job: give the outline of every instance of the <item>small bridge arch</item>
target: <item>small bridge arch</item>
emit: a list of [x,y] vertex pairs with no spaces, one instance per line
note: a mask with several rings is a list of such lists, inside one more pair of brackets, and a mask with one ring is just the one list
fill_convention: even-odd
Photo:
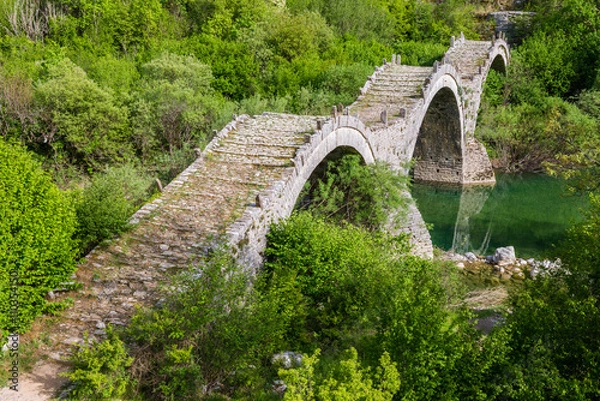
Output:
[[304,143],[296,152],[295,156],[292,160],[293,166],[283,175],[282,179],[275,181],[268,187],[257,194],[255,204],[247,208],[242,216],[228,231],[228,241],[239,261],[244,265],[255,268],[261,265],[263,258],[262,253],[266,246],[266,235],[271,224],[290,216],[298,200],[300,193],[316,168],[334,151],[343,148],[350,149],[360,155],[366,164],[374,163],[376,158],[369,140],[372,132],[358,118],[347,115],[342,115],[325,121],[318,119],[315,132],[304,134]]

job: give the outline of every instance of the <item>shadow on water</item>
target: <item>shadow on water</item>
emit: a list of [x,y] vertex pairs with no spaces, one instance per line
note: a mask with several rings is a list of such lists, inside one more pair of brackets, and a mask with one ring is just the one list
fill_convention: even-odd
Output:
[[581,210],[587,206],[587,198],[578,196],[565,196],[564,181],[540,174],[521,174],[517,175],[497,174],[497,184],[493,186],[473,186],[465,187],[423,183],[414,183],[412,194],[426,223],[434,225],[430,231],[433,244],[443,249],[463,254],[469,251],[483,255],[492,253],[497,247],[514,245],[518,257],[540,257],[549,251],[562,237],[569,226],[582,219]]

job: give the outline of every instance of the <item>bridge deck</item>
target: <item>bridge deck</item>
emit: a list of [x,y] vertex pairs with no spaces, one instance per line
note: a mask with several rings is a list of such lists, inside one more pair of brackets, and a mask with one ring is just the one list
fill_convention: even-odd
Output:
[[379,73],[373,82],[366,94],[362,96],[352,105],[351,114],[358,114],[363,121],[373,129],[381,125],[381,114],[384,110],[388,110],[388,122],[391,123],[399,117],[400,108],[406,108],[408,113],[413,109],[418,107],[420,101],[422,100],[421,89],[425,80],[432,72],[432,67],[420,67],[397,65],[388,65],[385,71]]
[[[482,66],[487,58],[492,43],[488,41],[467,41],[459,46],[452,47],[446,54],[452,64],[457,67],[457,70],[461,73],[461,77],[465,80],[472,79],[474,75],[479,74],[479,67]],[[468,86],[468,80],[462,83]]]
[[196,255],[203,255],[217,237],[225,232],[226,227],[242,214],[247,205],[255,203],[256,194],[274,180],[279,179],[291,168],[291,159],[304,139],[304,133],[315,131],[317,118],[278,114],[268,114],[245,119],[220,139],[219,144],[202,159],[198,160],[171,185],[167,186],[161,197],[142,209],[134,217],[140,224],[109,245],[96,248],[78,269],[78,281],[84,282],[84,289],[78,295],[74,306],[67,311],[58,331],[53,334],[54,342],[66,345],[81,341],[81,332],[86,330],[92,335],[102,335],[102,323],[124,324],[132,314],[134,305],[153,304],[158,299],[157,286],[167,276],[167,272],[193,263]]

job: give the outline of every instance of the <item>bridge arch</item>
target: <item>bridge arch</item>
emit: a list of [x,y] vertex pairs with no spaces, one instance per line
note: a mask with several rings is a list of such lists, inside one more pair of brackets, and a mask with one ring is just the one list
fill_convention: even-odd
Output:
[[462,88],[460,78],[454,67],[448,64],[434,66],[434,72],[428,79],[430,83],[424,90],[424,103],[421,114],[416,121],[415,131],[417,136],[412,153],[411,159],[415,159],[414,170],[414,179],[429,181],[461,182],[465,143],[464,119],[461,95]]
[[507,67],[510,61],[510,53],[508,45],[503,39],[498,39],[494,41],[489,53],[488,58],[491,62],[486,72],[486,76],[490,69],[492,69],[504,74],[508,73],[507,72]]
[[350,149],[360,155],[366,164],[371,164],[375,162],[376,158],[369,141],[370,131],[359,119],[345,114],[319,123],[317,130],[310,134],[305,134],[305,144],[298,149],[295,156],[292,160],[293,165],[283,179],[275,182],[256,196],[256,204],[247,208],[242,216],[228,229],[229,243],[241,264],[256,269],[262,264],[263,258],[262,254],[266,246],[266,236],[271,224],[286,218],[290,216],[296,204],[302,190],[316,168],[333,152],[338,149]]

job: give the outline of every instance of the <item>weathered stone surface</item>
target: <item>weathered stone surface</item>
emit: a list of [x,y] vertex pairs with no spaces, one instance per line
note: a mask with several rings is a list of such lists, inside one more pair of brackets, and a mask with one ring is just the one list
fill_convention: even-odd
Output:
[[506,247],[501,247],[496,249],[493,258],[493,262],[499,266],[512,265],[516,263],[515,251],[513,246]]

